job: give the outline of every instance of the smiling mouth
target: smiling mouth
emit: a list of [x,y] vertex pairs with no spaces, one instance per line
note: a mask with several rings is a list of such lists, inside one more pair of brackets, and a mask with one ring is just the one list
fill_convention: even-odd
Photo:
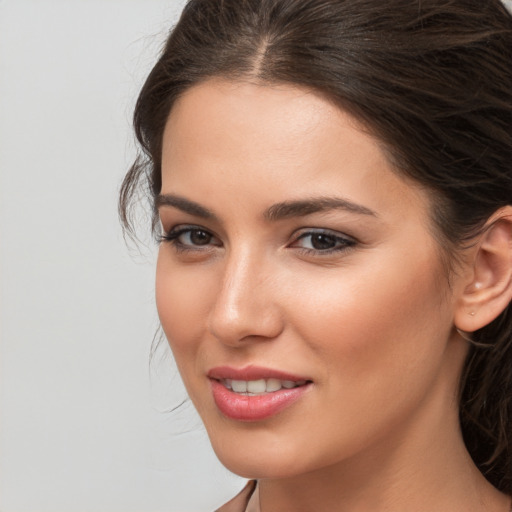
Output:
[[246,396],[255,396],[264,395],[270,393],[274,393],[283,389],[291,389],[305,385],[309,382],[306,380],[300,380],[296,381],[288,380],[282,380],[275,378],[252,380],[245,380],[229,379],[216,379],[227,389],[234,393]]
[[221,366],[210,369],[207,374],[211,384],[211,390],[214,401],[220,413],[229,419],[245,422],[256,422],[266,420],[287,409],[307,395],[313,387],[313,380],[306,377],[292,374],[284,371],[252,365],[241,368],[235,368],[228,366]]
[[313,382],[305,379],[282,378],[273,377],[261,378],[253,378],[249,380],[243,380],[241,375],[234,379],[229,376],[210,375],[211,389],[214,401],[219,411],[226,417],[237,421],[250,422],[262,421],[271,418],[298,401],[311,390]]

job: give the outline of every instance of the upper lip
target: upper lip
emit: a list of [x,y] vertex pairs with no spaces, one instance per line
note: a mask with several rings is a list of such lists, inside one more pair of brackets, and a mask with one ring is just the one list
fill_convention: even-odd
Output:
[[268,379],[272,378],[280,380],[297,381],[311,381],[307,377],[301,376],[279,370],[251,365],[241,368],[236,368],[225,366],[214,367],[208,371],[207,376],[212,379],[219,380],[223,379],[244,380],[249,381],[253,380]]

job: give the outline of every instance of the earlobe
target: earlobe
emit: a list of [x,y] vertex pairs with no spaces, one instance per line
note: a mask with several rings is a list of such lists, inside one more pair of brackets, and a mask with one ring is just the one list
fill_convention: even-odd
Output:
[[505,309],[512,299],[512,206],[508,206],[499,210],[491,217],[482,233],[478,238],[472,253],[471,260],[468,264],[472,270],[462,292],[455,316],[455,326],[463,332],[473,332],[489,324]]

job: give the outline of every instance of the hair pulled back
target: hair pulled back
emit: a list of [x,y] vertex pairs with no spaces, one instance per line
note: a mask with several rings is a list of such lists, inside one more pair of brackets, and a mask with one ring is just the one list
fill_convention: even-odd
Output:
[[[398,173],[407,176],[431,191],[434,204],[432,215],[438,238],[448,257],[478,232],[493,212],[512,202],[512,17],[498,0],[193,0],[187,3],[178,25],[172,30],[161,55],[147,79],[136,104],[133,124],[142,151],[124,179],[120,197],[120,214],[125,227],[130,228],[130,206],[141,187],[153,199],[161,190],[161,159],[163,130],[174,102],[191,86],[213,77],[269,83],[290,83],[317,90],[356,118],[381,141]],[[460,416],[465,443],[480,471],[500,490],[512,495],[512,309],[510,305],[495,321],[473,334],[475,344],[471,346],[461,383]],[[153,229],[157,224],[154,210]]]

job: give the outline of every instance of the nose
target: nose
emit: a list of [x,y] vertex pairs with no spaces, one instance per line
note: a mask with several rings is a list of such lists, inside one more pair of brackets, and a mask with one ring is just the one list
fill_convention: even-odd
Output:
[[283,319],[278,299],[278,286],[276,277],[269,267],[258,256],[245,253],[241,255],[232,254],[225,262],[223,272],[219,280],[219,286],[214,303],[211,309],[208,321],[208,327],[212,335],[225,344],[237,347],[252,341],[261,341],[275,339],[283,331]]

